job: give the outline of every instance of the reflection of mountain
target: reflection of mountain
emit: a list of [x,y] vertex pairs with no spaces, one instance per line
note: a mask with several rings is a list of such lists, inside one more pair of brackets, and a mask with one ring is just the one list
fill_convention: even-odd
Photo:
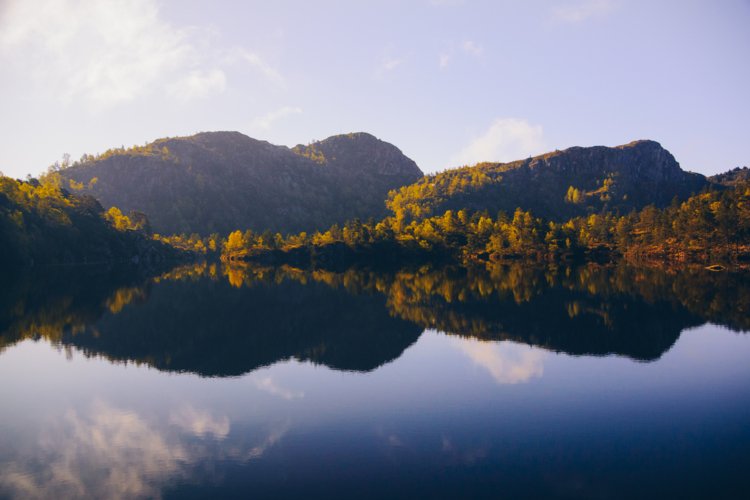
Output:
[[205,376],[235,376],[292,356],[342,370],[369,371],[395,359],[429,327],[454,335],[490,341],[507,340],[578,355],[618,354],[641,360],[656,360],[676,342],[682,330],[710,321],[738,330],[749,330],[750,287],[744,275],[705,272],[661,273],[625,267],[582,266],[578,268],[499,266],[490,269],[430,268],[383,273],[349,269],[345,272],[305,271],[288,268],[225,268],[223,278],[215,264],[179,268],[154,280],[138,282],[133,276],[112,271],[93,277],[76,268],[74,277],[59,276],[54,284],[19,279],[17,286],[4,287],[0,299],[0,346],[38,336],[111,359],[145,363],[162,370],[190,372]]
[[388,307],[392,314],[426,328],[434,328],[451,334],[488,340],[511,340],[571,354],[618,354],[641,360],[656,360],[675,343],[683,329],[711,321],[738,330],[750,330],[750,320],[745,312],[750,308],[750,290],[744,276],[696,271],[671,274],[625,266],[611,267],[588,265],[577,268],[539,267],[516,264],[486,269],[451,268],[406,270],[387,276],[350,270],[344,273],[317,271],[308,277],[350,290],[379,290],[386,294]]
[[657,359],[674,344],[683,329],[704,323],[700,319],[681,308],[673,308],[670,304],[661,302],[650,304],[631,296],[611,298],[592,297],[580,292],[558,289],[548,289],[528,302],[518,304],[511,301],[483,300],[449,303],[438,297],[432,297],[424,303],[409,306],[402,311],[405,317],[432,317],[429,326],[454,334],[489,340],[510,340],[577,355],[589,354],[594,355],[618,354],[641,360]]
[[342,370],[368,371],[395,359],[418,338],[422,329],[414,324],[389,316],[382,295],[353,294],[318,283],[302,284],[291,280],[280,283],[260,282],[251,287],[233,288],[225,281],[204,279],[199,281],[165,281],[153,287],[148,301],[138,307],[125,308],[118,314],[107,314],[92,327],[82,332],[66,335],[63,341],[91,353],[100,353],[114,359],[142,361],[163,370],[187,371],[209,376],[234,376],[291,357],[308,360]]

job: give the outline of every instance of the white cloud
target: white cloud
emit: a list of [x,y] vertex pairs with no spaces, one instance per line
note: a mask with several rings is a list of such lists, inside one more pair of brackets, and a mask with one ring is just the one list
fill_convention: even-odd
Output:
[[540,349],[511,342],[489,342],[470,339],[455,339],[454,346],[468,357],[477,365],[485,369],[498,384],[514,384],[526,382],[534,378],[543,376],[543,361],[546,354]]
[[381,61],[377,71],[378,75],[383,75],[389,73],[393,71],[403,64],[405,61],[403,58],[387,57]]
[[282,119],[294,115],[303,113],[302,108],[289,106],[286,106],[270,112],[253,120],[250,127],[255,130],[268,130],[272,127],[274,123]]
[[13,1],[9,4],[0,29],[0,50],[5,54],[11,53],[27,61],[37,81],[44,81],[46,86],[59,90],[60,96],[66,100],[82,97],[99,104],[115,103],[133,99],[159,82],[164,74],[173,72],[183,66],[193,51],[187,31],[176,29],[160,20],[156,6],[151,0],[138,0],[131,2],[78,2],[64,0],[36,2]]
[[614,9],[616,5],[613,0],[575,0],[577,1],[567,2],[566,4],[553,9],[552,13],[554,18],[560,21],[574,23],[580,22],[593,17],[604,14]]
[[[216,67],[216,61],[231,63],[226,56],[229,51],[212,46],[209,30],[175,26],[165,21],[160,14],[157,0],[41,0],[37,1],[9,0],[4,7],[0,21],[0,64],[26,78],[41,91],[49,93],[53,99],[64,101],[83,100],[98,109],[120,104],[156,92],[182,100],[204,97],[225,90],[227,79],[224,69]],[[268,80],[277,83],[283,81],[281,75],[256,54],[243,49],[231,49],[242,52],[243,59]]]
[[483,47],[478,43],[471,40],[467,40],[462,43],[461,47],[464,52],[475,57],[478,57],[482,55],[484,51]]
[[384,61],[382,65],[383,69],[387,71],[391,71],[396,68],[403,63],[403,59],[389,59],[385,61]]
[[484,53],[484,47],[476,41],[470,40],[465,40],[456,48],[456,44],[451,44],[448,49],[440,53],[438,57],[438,62],[440,70],[447,68],[455,58],[456,54],[460,56],[463,55],[478,59],[482,57]]
[[527,120],[512,118],[501,118],[495,120],[486,132],[472,140],[470,144],[451,159],[453,164],[473,164],[484,161],[491,161],[506,162],[525,158],[535,154],[544,153],[543,128],[539,125],[532,125]]
[[452,53],[448,52],[449,53],[441,53],[439,56],[439,67],[442,69],[447,68],[452,58]]
[[238,51],[239,57],[253,68],[259,72],[270,81],[280,86],[285,86],[286,84],[285,78],[273,67],[269,64],[257,54],[244,49],[239,49]]
[[192,71],[185,77],[168,86],[168,92],[175,98],[183,101],[205,97],[213,93],[223,92],[226,87],[226,76],[223,70],[216,69],[208,71]]

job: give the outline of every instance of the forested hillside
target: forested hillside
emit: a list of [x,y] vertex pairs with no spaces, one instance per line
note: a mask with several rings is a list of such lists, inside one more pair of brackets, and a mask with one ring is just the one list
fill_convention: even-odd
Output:
[[713,183],[728,186],[736,185],[736,184],[744,182],[750,182],[750,168],[746,167],[738,167],[723,173],[717,174],[708,178]]
[[[5,180],[5,211],[2,230],[17,244],[4,250],[9,258],[77,261],[138,252],[124,249],[122,234],[160,232],[156,240],[190,252],[222,253],[226,259],[257,259],[302,263],[315,261],[342,262],[448,258],[462,260],[519,258],[552,259],[578,257],[647,259],[674,262],[740,261],[750,255],[750,191],[747,168],[739,168],[709,178],[682,170],[672,155],[654,141],[637,141],[618,147],[576,147],[510,163],[481,163],[423,177],[416,165],[393,146],[366,134],[350,134],[289,148],[258,141],[235,132],[217,132],[157,141],[142,147],[112,150],[46,174],[42,183]],[[90,195],[73,196],[68,191],[94,194],[107,206],[119,206],[106,212]],[[38,242],[54,236],[55,244],[48,247]],[[26,210],[22,220],[13,204]],[[190,232],[192,236],[164,236]]]
[[61,179],[55,173],[42,177],[41,181],[33,180],[26,182],[0,176],[0,265],[13,267],[29,265],[126,261],[156,261],[174,257],[180,254],[174,248],[154,240],[147,235],[148,222],[143,214],[124,215],[119,209],[113,208],[106,212],[95,198],[87,195],[75,195],[60,187]]
[[513,259],[552,260],[586,258],[611,260],[624,257],[630,260],[666,263],[750,263],[750,182],[736,182],[731,188],[712,187],[681,202],[675,201],[665,208],[649,205],[640,210],[623,214],[613,211],[603,211],[561,220],[538,217],[535,212],[518,208],[511,212],[494,213],[463,209],[406,221],[396,215],[372,224],[354,220],[342,226],[332,226],[328,231],[268,239],[248,231],[232,233],[223,246],[225,259],[258,259],[272,262],[315,263],[345,262],[370,264],[388,261],[452,259],[460,261]]
[[98,156],[88,156],[60,172],[70,188],[95,196],[104,206],[116,206],[125,211],[136,210],[148,215],[156,233],[227,233],[237,228],[286,232],[313,231],[354,218],[380,218],[386,214],[385,200],[389,191],[418,180],[422,175],[417,165],[394,146],[365,133],[341,135],[305,146],[301,145],[291,149],[256,140],[236,132],[210,132],[187,137],[161,139],[142,147],[114,149]]
[[405,222],[441,214],[448,210],[486,211],[493,215],[501,211],[512,213],[519,207],[543,218],[563,221],[571,217],[606,211],[622,214],[653,204],[657,207],[666,207],[675,198],[681,201],[696,193],[709,183],[703,175],[683,171],[672,155],[655,141],[637,141],[618,147],[575,147],[509,163],[482,163],[472,166],[455,169],[424,177],[414,184],[403,187],[389,197],[388,205],[398,220]]

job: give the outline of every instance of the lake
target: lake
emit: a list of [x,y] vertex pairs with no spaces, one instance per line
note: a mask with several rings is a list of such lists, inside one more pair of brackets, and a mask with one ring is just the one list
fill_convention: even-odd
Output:
[[538,497],[583,498],[738,498],[750,488],[750,280],[746,274],[698,270],[669,272],[618,265],[532,266],[519,263],[477,269],[449,268],[304,270],[197,263],[149,275],[131,269],[57,268],[44,273],[3,278],[0,305],[0,496],[11,498],[231,498],[330,497],[501,498]]

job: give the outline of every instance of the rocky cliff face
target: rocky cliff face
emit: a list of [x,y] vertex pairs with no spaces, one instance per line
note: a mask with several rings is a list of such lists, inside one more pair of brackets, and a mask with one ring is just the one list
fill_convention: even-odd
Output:
[[[642,140],[611,148],[601,146],[591,147],[575,147],[535,158],[528,164],[529,171],[537,170],[531,179],[542,183],[551,179],[568,184],[565,188],[572,186],[582,192],[588,203],[596,204],[597,198],[612,208],[618,207],[623,209],[638,208],[652,203],[658,206],[668,205],[675,196],[682,199],[699,190],[708,183],[703,175],[683,171],[671,153],[662,147],[657,141]],[[522,176],[523,164],[517,173]]]
[[161,139],[143,147],[112,151],[64,170],[62,176],[83,191],[94,195],[105,206],[116,206],[125,211],[136,210],[148,214],[155,231],[163,233],[225,233],[237,229],[267,230],[283,232],[313,231],[354,218],[378,218],[385,214],[384,200],[390,190],[416,181],[423,175],[416,164],[393,146],[368,134],[351,134],[332,137],[323,141],[292,149],[253,139],[237,132],[209,132],[188,137]]
[[426,177],[411,186],[403,187],[389,202],[391,209],[411,215],[439,214],[448,209],[486,210],[493,214],[501,210],[512,213],[518,206],[537,215],[553,219],[560,219],[602,210],[611,210],[622,213],[649,205],[666,206],[675,198],[684,199],[709,184],[703,175],[683,171],[670,153],[655,141],[637,141],[617,147],[575,147],[509,163],[482,163],[472,167],[465,167]]

